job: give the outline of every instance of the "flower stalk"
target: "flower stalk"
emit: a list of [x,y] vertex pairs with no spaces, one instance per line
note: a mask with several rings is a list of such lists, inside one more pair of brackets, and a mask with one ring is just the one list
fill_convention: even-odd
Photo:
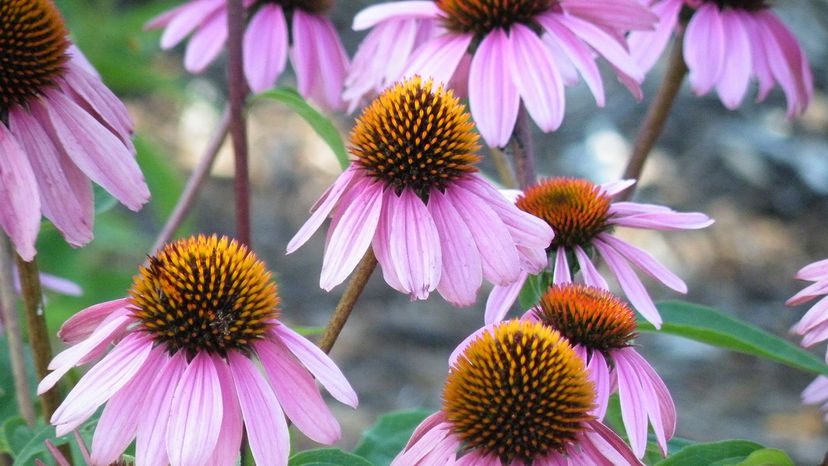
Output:
[[244,11],[241,0],[227,0],[228,18],[228,75],[230,119],[229,128],[233,144],[235,168],[235,179],[234,184],[236,223],[236,236],[238,240],[247,245],[251,244],[251,218],[250,205],[251,199],[249,177],[247,133],[245,117],[243,113],[246,97],[248,91],[244,74],[242,45],[244,30]]
[[355,305],[377,265],[377,260],[372,249],[369,248],[358,265],[331,317],[323,335],[318,345],[324,352],[329,353],[337,340]]
[[514,160],[514,164],[517,181],[521,189],[528,187],[535,183],[536,179],[536,174],[534,150],[528,113],[522,102],[518,112],[517,120],[513,134],[510,140],[508,149]]
[[[688,68],[683,57],[683,46],[684,36],[683,29],[679,29],[674,39],[674,43],[669,58],[667,69],[659,91],[648,109],[643,123],[634,143],[633,152],[623,174],[622,179],[640,179],[647,159],[655,143],[661,134],[673,104],[680,89],[683,81],[688,72]],[[630,199],[637,184],[618,195],[617,199],[622,201]]]

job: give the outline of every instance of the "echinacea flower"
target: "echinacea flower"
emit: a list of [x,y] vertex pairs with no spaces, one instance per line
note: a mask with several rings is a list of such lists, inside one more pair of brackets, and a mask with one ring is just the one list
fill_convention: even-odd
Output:
[[[603,84],[596,61],[596,54],[605,57],[622,81],[636,89],[645,76],[628,53],[624,35],[629,30],[652,29],[657,18],[636,0],[438,0],[393,2],[364,10],[355,18],[354,29],[365,29],[391,22],[414,18],[439,22],[444,31],[421,45],[412,55],[403,76],[418,75],[432,78],[439,83],[449,83],[456,74],[467,77],[467,89],[472,115],[485,141],[491,146],[505,147],[512,135],[521,102],[542,131],[556,130],[562,122],[565,104],[564,85],[576,81],[579,73],[594,95],[598,106],[604,105]],[[385,59],[406,55],[410,46],[406,40],[387,48]]]
[[641,464],[623,441],[591,414],[595,395],[583,361],[559,333],[539,323],[514,320],[500,323],[481,333],[466,347],[451,367],[443,391],[443,405],[441,410],[427,418],[417,427],[405,448],[392,462],[392,466],[488,465],[493,466],[552,466],[564,464],[609,464],[617,466]]
[[[713,220],[701,213],[687,213],[677,212],[663,206],[631,202],[613,202],[612,197],[632,185],[634,181],[630,180],[598,185],[584,179],[558,177],[547,179],[529,187],[517,196],[516,207],[545,220],[557,234],[549,249],[554,256],[554,283],[572,283],[571,262],[574,257],[585,284],[605,289],[610,289],[605,279],[598,271],[591,256],[596,253],[604,260],[634,308],[659,329],[661,318],[651,298],[630,264],[634,264],[648,275],[677,292],[686,293],[687,288],[684,282],[647,252],[611,234],[615,227],[626,227],[659,230],[701,229],[712,224]],[[508,286],[496,286],[490,295],[487,303],[485,320],[487,324],[501,320],[514,302],[528,275],[523,273],[520,280]]]
[[106,403],[93,435],[91,456],[93,464],[109,464],[117,459],[135,438],[135,455],[138,465],[234,465],[241,445],[242,431],[246,431],[255,462],[264,465],[286,465],[290,448],[286,416],[311,439],[327,445],[340,439],[340,427],[323,401],[314,379],[326,387],[334,398],[355,408],[358,398],[338,368],[321,350],[279,321],[277,288],[264,264],[244,246],[226,238],[198,236],[166,245],[140,269],[127,298],[94,305],[73,316],[63,325],[59,336],[72,346],[56,356],[50,364],[51,373],[40,382],[38,393],[47,391],[72,368],[104,356],[79,381],[50,419],[60,437],[76,428]]
[[[243,57],[244,71],[249,87],[256,93],[272,88],[284,70],[289,57],[296,75],[299,93],[326,109],[339,109],[342,105],[341,91],[348,67],[348,58],[333,24],[323,13],[330,8],[332,0],[244,0],[243,4],[249,16],[243,42]],[[192,33],[185,52],[184,65],[189,72],[200,73],[219,55],[227,39],[227,0],[191,0],[185,4],[162,14],[147,23],[146,28],[165,28],[161,41],[161,49],[171,49]]]
[[469,116],[452,92],[415,77],[385,90],[363,113],[351,133],[351,151],[356,158],[319,200],[312,215],[289,243],[286,252],[291,253],[307,241],[330,214],[332,220],[325,248],[320,284],[323,289],[330,290],[350,274],[370,246],[382,268],[384,279],[391,287],[416,299],[425,299],[435,288],[448,301],[458,306],[473,305],[483,278],[495,284],[506,285],[518,279],[523,271],[535,274],[547,265],[546,249],[554,234],[545,222],[519,210],[476,172],[478,137]]
[[131,142],[132,122],[125,107],[105,85],[67,37],[68,32],[61,15],[51,0],[0,0],[0,155],[0,225],[12,241],[19,255],[28,262],[33,259],[42,214],[50,220],[71,246],[81,246],[92,240],[94,215],[93,194],[90,180],[100,185],[131,210],[138,210],[149,199],[149,192],[134,156],[135,150]]
[[705,95],[715,88],[723,104],[729,109],[738,108],[746,94],[751,78],[755,78],[759,84],[758,101],[764,100],[777,83],[786,95],[789,117],[804,112],[813,96],[813,77],[805,53],[792,33],[770,9],[771,2],[764,0],[649,0],[653,11],[659,15],[660,21],[655,31],[649,32],[634,31],[629,38],[630,48],[639,65],[646,71],[654,65],[675,29],[679,26],[679,17],[684,5],[694,9],[692,16],[686,27],[683,44],[684,59],[689,69],[689,80],[696,95]]
[[[828,339],[828,258],[806,265],[794,276],[798,279],[814,282],[786,301],[786,305],[793,306],[803,304],[815,299],[820,298],[807,312],[791,330],[802,337],[801,346],[808,347]],[[818,376],[802,393],[802,400],[808,404],[821,404],[828,421],[828,377]],[[828,362],[828,352],[825,358]]]

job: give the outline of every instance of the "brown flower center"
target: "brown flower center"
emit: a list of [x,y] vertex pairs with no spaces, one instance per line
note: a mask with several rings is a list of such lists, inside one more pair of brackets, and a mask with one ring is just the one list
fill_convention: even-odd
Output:
[[566,443],[574,440],[578,433],[584,430],[584,422],[592,418],[588,413],[592,407],[594,398],[593,386],[588,380],[583,361],[577,356],[568,342],[555,331],[540,324],[524,321],[509,321],[497,325],[491,333],[487,332],[469,345],[449,374],[443,393],[444,411],[453,431],[462,440],[464,451],[479,450],[499,458],[505,464],[528,463],[555,451],[563,451]]
[[581,345],[588,349],[599,351],[603,353],[628,346],[630,341],[636,337],[636,322],[634,313],[626,304],[609,292],[599,288],[578,284],[560,284],[552,287],[541,297],[538,308],[534,311],[535,316],[545,325],[557,330],[574,345]]
[[425,201],[430,190],[436,188],[442,190],[450,183],[467,173],[477,171],[475,165],[481,158],[474,153],[480,148],[470,115],[451,91],[445,91],[441,85],[435,89],[431,80],[424,82],[418,76],[388,88],[364,110],[351,133],[351,151],[357,158],[356,163],[363,167],[369,174],[382,180],[398,193],[408,186]]
[[6,113],[12,106],[25,104],[28,100],[41,94],[48,88],[56,86],[56,79],[60,77],[64,71],[64,64],[68,58],[66,53],[69,43],[66,38],[67,32],[63,19],[51,0],[0,0],[0,116]]
[[588,245],[596,235],[612,228],[607,223],[611,198],[600,190],[598,186],[588,180],[569,178],[550,178],[526,189],[516,202],[517,207],[546,221],[552,228],[556,235],[550,247],[554,249],[559,246],[571,247]]
[[445,14],[444,23],[447,29],[461,33],[473,33],[479,38],[496,28],[503,28],[508,30],[511,25],[517,23],[533,25],[536,16],[547,11],[557,4],[559,0],[435,0],[437,5]]
[[191,356],[202,350],[223,355],[230,349],[247,351],[254,340],[262,338],[279,314],[278,306],[279,302],[276,286],[265,266],[247,247],[225,237],[200,236],[169,243],[154,256],[150,257],[148,266],[142,266],[129,293],[134,314],[143,329],[151,334],[158,343],[165,344],[171,354],[184,348]]

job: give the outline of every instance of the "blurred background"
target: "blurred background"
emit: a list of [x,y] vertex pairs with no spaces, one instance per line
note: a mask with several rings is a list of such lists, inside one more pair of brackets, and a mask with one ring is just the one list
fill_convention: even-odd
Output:
[[[635,200],[667,205],[678,210],[704,212],[716,219],[715,225],[703,231],[662,233],[621,230],[617,233],[654,254],[689,284],[687,300],[718,308],[791,340],[788,330],[808,307],[786,308],[783,301],[806,285],[791,278],[801,266],[828,256],[828,6],[825,0],[778,0],[774,8],[805,47],[815,75],[816,97],[803,118],[786,120],[784,96],[777,88],[766,102],[754,104],[755,87],[739,111],[727,111],[715,96],[695,97],[685,85],[637,190]],[[57,0],[75,40],[114,91],[126,101],[136,121],[138,156],[154,197],[138,215],[116,206],[96,218],[95,241],[82,250],[72,250],[47,226],[37,247],[42,270],[77,281],[86,292],[80,298],[49,295],[47,314],[52,331],[71,314],[91,304],[124,295],[217,124],[226,96],[223,58],[198,77],[186,74],[181,65],[181,49],[163,53],[158,46],[160,32],[142,32],[145,21],[181,2],[141,0]],[[745,438],[788,451],[798,464],[819,464],[828,449],[828,432],[817,407],[801,406],[798,395],[813,377],[776,364],[668,336],[646,334],[639,339],[640,349],[667,382],[678,407],[678,436],[700,441]],[[489,289],[483,287],[477,307],[454,309],[436,294],[426,302],[412,302],[387,287],[376,272],[332,353],[361,397],[359,411],[331,403],[346,432],[339,446],[349,450],[379,414],[395,409],[438,408],[450,350],[482,323],[482,306]],[[318,288],[324,233],[319,233],[295,254],[284,256],[285,245],[308,217],[308,209],[340,171],[333,153],[302,119],[279,103],[256,101],[249,114],[253,196],[254,248],[275,273],[283,303],[283,320],[293,326],[323,327],[345,286],[327,293]],[[644,102],[638,103],[605,72],[608,100],[600,110],[584,85],[567,88],[567,115],[559,132],[544,135],[535,132],[540,175],[584,176],[601,183],[620,177],[638,127],[662,77],[663,63],[647,77]],[[233,234],[232,155],[226,145],[180,236],[192,232]],[[350,55],[364,35],[350,30],[353,14],[373,1],[337,1],[331,14]],[[644,281],[657,300],[681,297],[651,281]],[[345,138],[354,116],[339,114],[331,116]],[[279,84],[291,86],[295,82],[289,70]],[[0,406],[10,406],[8,394],[0,394]],[[494,174],[492,164],[483,162],[483,169]],[[300,448],[312,446],[300,440]]]

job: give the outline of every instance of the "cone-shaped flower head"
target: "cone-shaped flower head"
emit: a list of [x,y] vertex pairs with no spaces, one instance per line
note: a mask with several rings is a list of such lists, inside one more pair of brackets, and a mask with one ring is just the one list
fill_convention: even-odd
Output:
[[244,246],[226,238],[200,236],[171,243],[152,256],[136,277],[128,298],[100,304],[80,312],[65,323],[58,336],[74,346],[57,355],[49,366],[52,371],[38,387],[40,393],[50,389],[70,368],[104,356],[84,375],[51,418],[60,436],[78,427],[102,405],[106,404],[94,434],[91,453],[93,464],[108,464],[118,459],[134,438],[138,464],[206,465],[234,465],[245,429],[257,464],[286,465],[290,448],[285,414],[304,433],[317,442],[331,444],[340,438],[340,427],[323,401],[314,380],[322,383],[337,400],[356,407],[357,397],[339,370],[321,350],[279,322],[278,290],[264,264]]
[[289,243],[287,249],[289,254],[306,242],[330,214],[333,218],[325,249],[320,286],[328,290],[345,280],[371,245],[389,285],[415,299],[425,299],[434,288],[451,303],[460,306],[473,304],[484,277],[493,283],[504,285],[517,281],[522,271],[537,273],[547,265],[546,249],[553,236],[552,230],[540,219],[519,210],[476,172],[478,137],[468,114],[451,91],[415,77],[386,90],[364,112],[351,133],[351,151],[356,158],[318,202],[311,217]]
[[[702,213],[681,213],[662,206],[629,202],[613,202],[612,197],[630,186],[634,182],[626,181],[597,185],[588,180],[562,177],[546,179],[528,188],[515,199],[517,207],[544,220],[552,227],[556,235],[549,249],[554,255],[554,283],[573,282],[570,262],[575,259],[584,282],[589,285],[608,290],[608,284],[593,264],[591,256],[596,253],[602,257],[632,304],[648,320],[660,328],[661,319],[651,298],[630,265],[634,264],[648,275],[674,290],[685,294],[687,290],[685,283],[648,253],[614,236],[613,231],[617,226],[661,230],[700,229],[714,222]],[[507,287],[495,287],[487,302],[486,323],[501,321],[514,302],[527,276],[523,275],[520,280]]]
[[496,325],[477,335],[452,365],[444,388],[442,410],[424,421],[415,431],[405,450],[398,455],[391,465],[406,466],[458,464],[520,465],[583,464],[639,464],[627,446],[613,433],[592,416],[594,393],[583,361],[559,333],[538,323],[526,321],[510,321]]
[[676,422],[675,406],[665,384],[648,363],[635,350],[631,342],[637,336],[635,315],[627,305],[606,290],[579,284],[565,283],[551,287],[542,297],[537,307],[527,312],[526,317],[558,331],[573,345],[576,351],[586,362],[590,378],[594,382],[596,397],[596,407],[593,412],[600,420],[604,417],[611,392],[617,389],[620,399],[622,418],[634,452],[639,459],[645,454],[647,441],[648,419],[652,425],[663,455],[667,454],[667,442],[674,434]]
[[[657,18],[636,0],[615,0],[611,2],[586,0],[438,0],[390,2],[371,7],[356,15],[354,29],[375,28],[360,48],[354,61],[361,65],[354,68],[348,79],[345,94],[353,108],[366,93],[379,91],[388,80],[404,76],[421,75],[451,86],[469,98],[472,115],[486,143],[492,146],[506,146],[513,131],[521,102],[542,131],[556,130],[562,122],[565,104],[564,85],[577,82],[579,73],[590,88],[599,107],[605,102],[603,84],[596,62],[596,56],[602,56],[610,62],[619,77],[637,94],[644,76],[628,53],[624,33],[634,29],[650,30]],[[382,67],[386,62],[391,66],[387,70]],[[388,76],[392,69],[398,76]]]
[[[341,92],[348,67],[348,59],[335,28],[325,14],[333,4],[333,0],[244,0],[243,4],[249,17],[243,40],[243,59],[245,76],[250,87],[256,93],[272,88],[284,70],[289,57],[295,71],[300,94],[326,109],[337,109],[342,106]],[[185,68],[192,73],[200,73],[220,54],[228,37],[226,0],[191,0],[185,4],[162,14],[147,23],[147,28],[165,28],[161,41],[161,47],[169,50],[193,33],[187,46],[184,61]]]
[[129,208],[136,210],[148,200],[149,194],[142,175],[134,159],[134,149],[131,142],[132,124],[124,106],[101,82],[98,76],[67,38],[68,31],[60,14],[51,0],[0,0],[0,140],[0,225],[13,242],[18,253],[27,261],[35,256],[34,244],[39,230],[41,214],[50,219],[71,245],[79,246],[91,241],[94,216],[90,179],[103,187]]
[[694,10],[685,30],[683,46],[684,59],[689,69],[689,81],[696,95],[704,95],[715,88],[723,104],[731,110],[739,107],[747,92],[751,79],[757,79],[759,86],[757,101],[764,100],[777,83],[782,89],[787,99],[788,116],[793,116],[804,112],[813,96],[813,84],[812,71],[802,48],[791,32],[770,9],[771,2],[763,0],[653,0],[652,9],[661,18],[655,31],[634,31],[629,38],[630,48],[638,64],[646,71],[655,64],[676,28],[684,26],[679,23],[682,9],[686,5]]

